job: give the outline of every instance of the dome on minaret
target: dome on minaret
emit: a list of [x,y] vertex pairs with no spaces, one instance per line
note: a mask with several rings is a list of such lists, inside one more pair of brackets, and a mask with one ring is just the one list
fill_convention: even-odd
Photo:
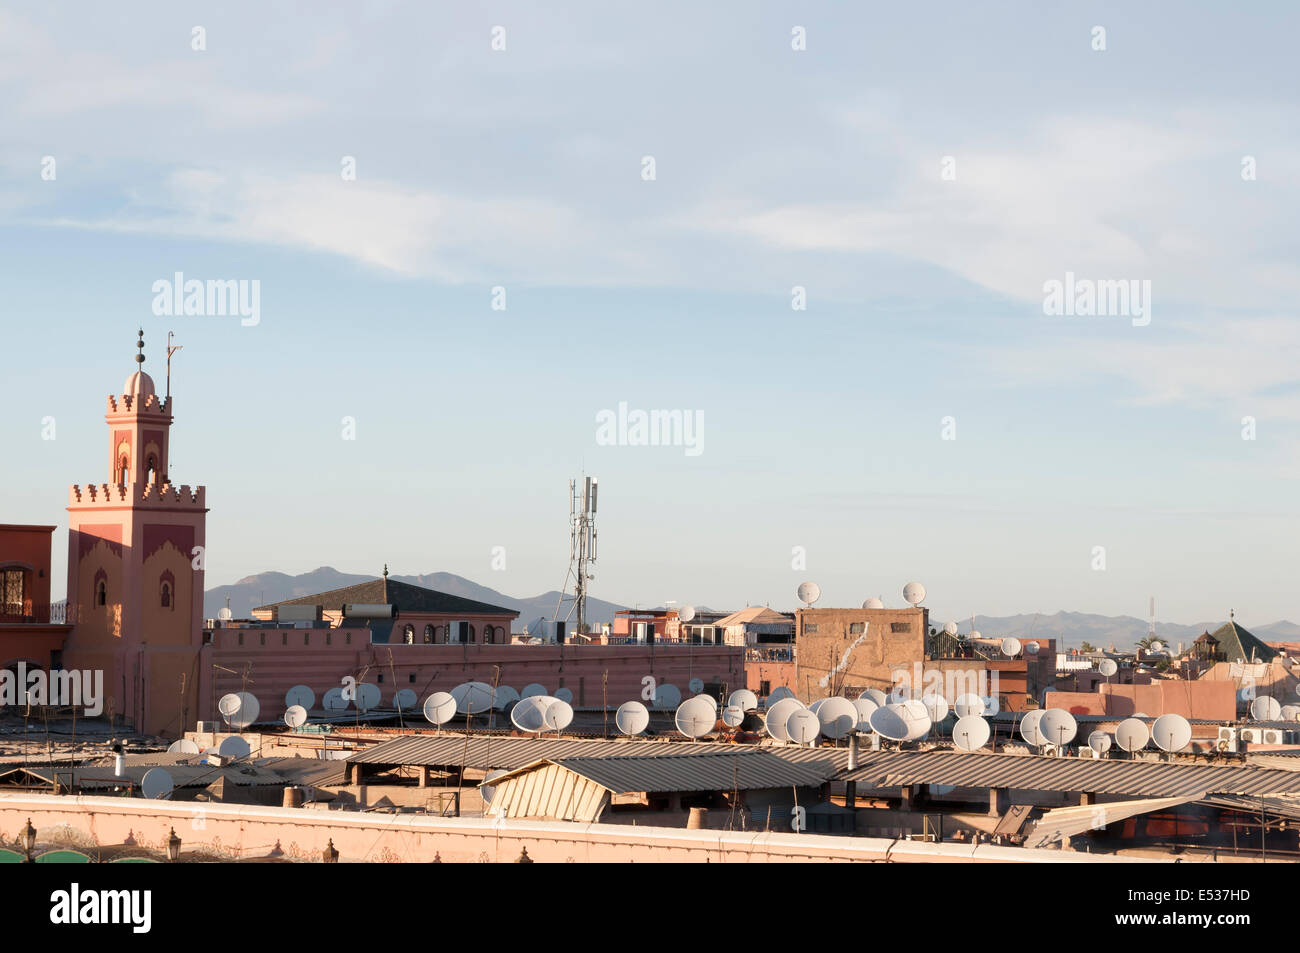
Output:
[[144,400],[156,394],[154,382],[148,374],[142,371],[138,371],[129,377],[124,385],[123,393],[127,396]]

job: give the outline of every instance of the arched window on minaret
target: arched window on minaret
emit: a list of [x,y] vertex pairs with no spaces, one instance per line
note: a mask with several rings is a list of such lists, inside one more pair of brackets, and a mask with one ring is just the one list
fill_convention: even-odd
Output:
[[404,633],[404,640],[405,644],[414,644],[414,627],[409,624],[405,626]]
[[432,644],[434,640],[434,628],[431,624],[427,624],[424,629],[424,635],[423,640],[425,644]]
[[171,608],[172,604],[172,596],[171,587],[168,582],[163,582],[160,591],[160,605],[164,608]]
[[158,476],[156,458],[150,455],[147,461],[144,484],[148,485],[157,482]]
[[129,481],[129,464],[128,459],[124,454],[119,461],[119,485],[125,486]]
[[100,580],[96,586],[95,600],[98,607],[103,607],[107,605],[106,596],[106,581]]

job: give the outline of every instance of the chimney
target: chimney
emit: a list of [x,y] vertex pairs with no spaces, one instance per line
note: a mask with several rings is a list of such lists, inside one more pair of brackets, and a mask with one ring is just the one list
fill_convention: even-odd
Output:
[[848,770],[852,771],[858,769],[858,763],[859,741],[857,732],[850,733],[850,740],[848,754]]

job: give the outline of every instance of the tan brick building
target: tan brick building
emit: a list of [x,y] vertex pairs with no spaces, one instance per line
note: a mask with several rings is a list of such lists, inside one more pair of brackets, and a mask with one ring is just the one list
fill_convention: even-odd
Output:
[[834,694],[855,698],[865,689],[874,688],[888,692],[893,682],[892,672],[899,669],[910,669],[913,663],[924,659],[928,632],[928,608],[910,607],[905,609],[801,609],[796,612],[796,623],[797,695],[806,702]]

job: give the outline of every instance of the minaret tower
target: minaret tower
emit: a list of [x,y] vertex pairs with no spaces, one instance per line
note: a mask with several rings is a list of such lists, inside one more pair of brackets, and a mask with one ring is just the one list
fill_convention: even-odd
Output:
[[207,681],[198,657],[201,648],[206,508],[204,487],[172,486],[168,456],[173,398],[158,398],[152,378],[145,371],[143,330],[137,339],[136,370],[126,381],[121,395],[109,395],[105,418],[109,432],[108,482],[71,487],[69,499],[68,603],[76,625],[65,646],[64,667],[104,671],[105,709],[138,731],[179,735],[197,715],[201,683]]

